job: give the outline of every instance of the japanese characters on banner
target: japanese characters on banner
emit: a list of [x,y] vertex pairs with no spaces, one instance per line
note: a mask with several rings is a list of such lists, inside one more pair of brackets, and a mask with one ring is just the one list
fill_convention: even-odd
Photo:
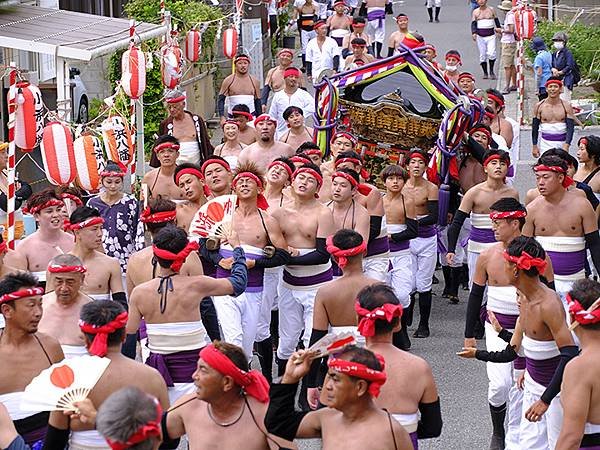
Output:
[[48,180],[53,184],[58,185],[66,185],[72,182],[76,176],[76,168],[72,133],[69,127],[62,123],[54,121],[49,123],[44,129],[41,146],[42,156],[44,169]]
[[113,115],[102,121],[102,135],[108,158],[112,161],[120,163],[124,166],[129,166],[133,159],[134,155],[134,145],[132,131],[127,119],[119,115]]
[[16,146],[25,152],[29,152],[36,148],[41,142],[44,128],[44,106],[41,93],[38,87],[25,81],[16,82],[16,103],[15,142]]
[[98,189],[100,185],[100,178],[99,173],[103,170],[106,165],[106,161],[104,157],[103,146],[101,140],[97,137],[90,134],[86,134],[78,138],[74,142],[74,153],[77,172],[77,180],[79,185],[84,189],[88,191],[94,191]]

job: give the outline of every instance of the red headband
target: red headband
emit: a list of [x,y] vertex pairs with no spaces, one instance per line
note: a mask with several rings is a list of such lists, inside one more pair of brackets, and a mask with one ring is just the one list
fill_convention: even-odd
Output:
[[73,194],[65,192],[65,193],[60,194],[60,195],[63,200],[65,199],[69,199],[73,201],[76,205],[77,207],[82,206],[83,206],[83,203],[81,199],[77,196]]
[[[365,47],[367,46],[365,42],[365,44],[357,43],[351,43],[351,46],[354,47]],[[359,64],[359,61],[355,61],[355,63]]]
[[274,161],[268,166],[268,170],[269,170],[274,167],[281,167],[285,170],[288,175],[288,176],[291,180],[293,173],[293,172],[289,166],[283,162],[281,161]]
[[104,224],[104,219],[101,217],[93,217],[78,223],[69,223],[68,227],[67,229],[72,231],[84,229],[83,228],[94,226],[100,224]]
[[371,396],[375,398],[379,395],[381,386],[384,384],[387,378],[384,368],[384,360],[382,356],[376,354],[377,358],[380,361],[382,368],[381,372],[368,367],[363,364],[341,359],[333,358],[328,361],[328,367],[334,371],[365,380],[370,382],[368,392]]
[[304,154],[309,156],[312,155],[317,155],[322,156],[322,153],[320,149],[308,149],[303,151]]
[[125,450],[145,441],[149,438],[154,437],[160,437],[161,431],[162,408],[155,398],[156,415],[156,419],[148,422],[142,425],[128,438],[126,442],[113,441],[113,440],[106,438],[106,440],[112,450]]
[[248,112],[242,111],[237,111],[233,110],[231,113],[232,116],[236,116],[237,115],[246,117],[249,121],[252,121],[254,118],[252,114]]
[[337,263],[341,270],[347,265],[348,259],[346,258],[350,257],[365,253],[367,248],[367,244],[363,239],[363,242],[357,246],[352,248],[346,249],[341,249],[337,247],[333,244],[333,236],[329,236],[326,240],[327,250],[331,255],[337,259]]
[[579,139],[578,144],[578,145],[583,144],[585,146],[589,145],[588,144],[588,141],[586,137],[583,137]]
[[550,166],[539,164],[534,167],[534,172],[545,171],[549,171],[564,174],[564,179],[562,185],[565,189],[573,184],[574,180],[566,174],[566,171],[562,167],[558,166]]
[[281,49],[277,54],[278,57],[284,54],[290,54],[288,55],[293,56],[294,53],[293,52],[291,49]]
[[490,162],[494,160],[499,160],[503,161],[508,165],[510,165],[510,158],[507,162],[506,159],[497,154],[493,154],[489,156],[483,161],[483,167],[484,167]]
[[349,133],[345,132],[338,132],[336,133],[335,133],[331,140],[331,144],[332,143],[339,137],[343,137],[351,141],[354,147],[355,146],[357,145],[357,141],[356,137],[355,137]]
[[48,272],[53,273],[69,273],[71,272],[82,273],[82,274],[87,272],[87,270],[84,266],[80,265],[70,265],[72,266],[66,265],[54,264],[50,263],[47,268]]
[[157,153],[157,155],[161,151],[167,149],[173,149],[176,151],[178,151],[180,147],[179,145],[171,142],[164,142],[154,147],[153,151]]
[[504,258],[508,261],[516,264],[518,269],[528,270],[533,267],[537,268],[539,274],[541,274],[546,270],[547,262],[543,259],[539,258],[535,258],[530,255],[526,252],[522,252],[521,256],[518,257],[509,255],[506,249],[503,254]]
[[356,188],[358,185],[357,181],[353,178],[350,174],[338,171],[337,171],[332,174],[332,180],[337,177],[341,177],[345,179],[351,184],[352,188]]
[[265,377],[259,371],[255,370],[245,371],[239,368],[224,354],[216,348],[213,344],[209,344],[200,351],[199,355],[202,360],[211,367],[220,373],[225,376],[229,376],[233,379],[235,383],[242,387],[247,394],[262,403],[267,403],[269,400],[269,384]]
[[318,187],[319,188],[322,186],[323,180],[322,176],[317,172],[313,169],[309,167],[301,167],[297,169],[294,171],[293,176],[294,180],[300,173],[306,173],[310,175],[316,179]]
[[284,78],[291,76],[301,77],[301,73],[299,69],[295,67],[288,67],[284,72]]
[[124,172],[110,171],[103,171],[99,174],[101,178],[102,177],[118,177],[122,178],[126,175],[125,174]]
[[310,164],[313,162],[307,158],[297,155],[295,155],[290,158],[291,161],[295,163]]
[[410,162],[411,159],[416,158],[421,160],[425,162],[426,165],[428,162],[426,157],[425,156],[418,152],[413,152],[408,154],[407,163]]
[[575,321],[582,325],[587,325],[594,324],[600,322],[600,308],[596,308],[590,311],[589,309],[585,309],[582,305],[578,300],[574,298],[568,293],[566,297],[567,302],[570,314],[573,314]]
[[250,63],[250,59],[249,57],[245,55],[240,55],[242,56],[236,56],[234,62],[237,63],[239,61],[244,61],[244,60]]
[[103,357],[107,354],[108,343],[107,345],[108,335],[126,326],[128,318],[128,313],[125,311],[118,315],[115,319],[102,326],[98,326],[86,323],[82,320],[79,320],[79,326],[82,332],[95,335],[91,345],[88,350],[89,353],[96,356]]
[[231,172],[231,168],[229,164],[229,163],[224,160],[216,159],[208,159],[202,164],[201,168],[201,172],[204,174],[208,165],[215,164],[219,164],[229,172]]
[[237,126],[239,129],[239,123],[233,119],[228,119],[222,124],[222,128],[224,128],[226,124],[227,126],[228,124]]
[[364,28],[366,25],[366,23],[361,22],[357,22],[353,21],[352,23],[352,27],[355,28]]
[[467,78],[473,81],[474,82],[476,81],[474,76],[470,73],[466,72],[464,72],[460,74],[458,78],[459,81],[464,78]]
[[171,222],[176,219],[176,210],[164,211],[152,213],[150,207],[147,206],[142,212],[140,216],[140,220],[144,223],[151,223],[156,224],[160,223]]
[[483,115],[491,120],[495,118],[496,116],[495,114],[491,112],[486,110]]
[[[239,179],[244,178],[249,178],[253,180],[257,184],[258,188],[263,188],[263,184],[258,176],[253,173],[249,172],[240,172],[233,178],[232,183],[232,188],[235,189]],[[269,207],[268,201],[266,199],[263,194],[259,193],[257,196],[257,207],[262,210],[266,211]]]
[[462,65],[462,61],[460,55],[454,53],[450,53],[445,55],[445,59],[447,62],[448,58],[453,58],[457,59],[458,63],[458,65]]
[[172,261],[170,267],[173,271],[178,272],[190,253],[199,249],[199,244],[195,241],[191,241],[177,254],[171,252],[167,250],[161,249],[153,245],[153,252],[156,257],[169,261]]
[[184,94],[176,97],[166,98],[166,103],[173,104],[173,103],[177,103],[185,101],[186,97],[186,95]]
[[511,219],[515,219],[524,218],[528,215],[526,211],[520,211],[516,210],[518,211],[506,211],[502,212],[496,211],[492,211],[490,214],[490,219],[492,220]]
[[349,162],[353,164],[361,166],[360,172],[360,176],[365,180],[369,180],[370,176],[369,172],[361,165],[363,164],[361,160],[356,158],[349,158],[343,157],[338,159],[337,159],[334,164],[335,169],[336,168],[341,164],[347,162]]
[[64,202],[62,200],[56,199],[52,199],[40,205],[31,207],[29,208],[23,208],[24,212],[32,214],[36,214],[40,212],[44,209],[56,206],[64,206]]
[[326,22],[323,20],[319,20],[313,24],[313,29],[317,29],[321,27],[326,25]]
[[484,133],[488,139],[488,141],[491,140],[492,136],[490,131],[484,127],[476,126],[469,130],[470,133],[477,131]]
[[562,80],[558,79],[550,79],[545,83],[545,87],[547,87],[552,84],[556,84],[560,87],[564,86]]
[[360,306],[360,304],[357,300],[355,303],[355,310],[359,317],[358,331],[362,336],[371,337],[375,335],[375,322],[378,320],[384,320],[390,324],[395,317],[401,317],[402,315],[403,309],[401,304],[396,304],[386,303],[383,305],[372,310],[369,310]]
[[490,99],[492,100],[501,107],[503,107],[505,104],[503,100],[499,97],[495,95],[492,93],[488,93],[487,95],[488,99]]
[[185,168],[181,170],[180,170],[175,177],[175,183],[178,184],[181,177],[185,174],[189,174],[196,177],[201,180],[204,180],[204,175],[198,169],[194,168]]
[[277,120],[272,117],[268,114],[260,114],[254,121],[254,125],[257,126],[258,124],[259,123],[265,121],[269,121],[277,125]]
[[22,289],[9,293],[5,294],[0,297],[0,304],[10,301],[35,296],[44,295],[44,288],[40,287],[34,287],[32,288]]

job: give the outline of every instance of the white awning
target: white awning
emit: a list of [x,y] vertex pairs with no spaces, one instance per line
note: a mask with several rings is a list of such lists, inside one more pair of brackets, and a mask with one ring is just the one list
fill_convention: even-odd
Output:
[[[68,11],[22,5],[0,9],[0,47],[22,50],[36,53],[49,54],[68,59],[87,61],[97,57],[111,53],[116,50],[127,47],[129,43],[129,20]],[[166,27],[161,25],[139,22],[136,25],[136,42],[147,40],[161,36],[166,33]]]

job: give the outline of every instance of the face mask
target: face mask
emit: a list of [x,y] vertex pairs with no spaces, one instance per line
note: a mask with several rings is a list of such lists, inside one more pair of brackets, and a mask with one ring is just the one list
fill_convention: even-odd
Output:
[[457,70],[458,66],[454,65],[446,65],[445,67],[447,71],[453,72]]
[[564,48],[564,43],[560,41],[557,41],[553,43],[554,48],[558,50],[560,50]]

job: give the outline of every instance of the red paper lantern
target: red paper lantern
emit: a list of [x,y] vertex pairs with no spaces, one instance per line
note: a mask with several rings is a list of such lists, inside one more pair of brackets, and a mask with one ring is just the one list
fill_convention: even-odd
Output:
[[15,145],[24,151],[31,151],[37,147],[41,142],[43,131],[43,104],[41,92],[38,87],[23,81],[16,84],[17,93],[16,100]]
[[202,47],[202,42],[201,38],[202,34],[196,29],[192,29],[186,34],[185,47],[185,55],[187,60],[193,63],[199,61],[201,53]]
[[229,27],[223,34],[223,52],[226,57],[230,59],[234,58],[237,52],[238,40],[238,35],[237,30],[233,27]]
[[133,159],[134,147],[131,127],[126,119],[119,115],[114,115],[109,117],[102,122],[102,135],[108,158],[112,161],[119,162],[125,166],[129,165]]
[[182,76],[182,51],[175,42],[171,45],[163,47],[161,54],[161,67],[162,81],[165,87],[169,89],[173,89],[177,87]]
[[52,184],[59,185],[66,185],[72,182],[76,176],[76,168],[74,155],[73,140],[71,130],[65,125],[59,122],[51,122],[43,129],[43,136],[41,145],[44,169],[48,179]]
[[142,96],[146,88],[146,62],[144,53],[136,46],[132,46],[122,54],[122,66],[121,84],[127,96],[133,99],[137,99]]
[[535,13],[532,8],[527,6],[525,7],[521,7],[515,10],[514,14],[515,18],[515,30],[518,40],[525,40],[532,39],[535,34],[536,24],[536,18]]
[[106,164],[104,159],[103,148],[100,139],[92,135],[85,135],[78,138],[74,141],[74,154],[77,172],[77,179],[80,186],[87,191],[94,191],[98,189],[100,184],[100,178],[99,174]]

